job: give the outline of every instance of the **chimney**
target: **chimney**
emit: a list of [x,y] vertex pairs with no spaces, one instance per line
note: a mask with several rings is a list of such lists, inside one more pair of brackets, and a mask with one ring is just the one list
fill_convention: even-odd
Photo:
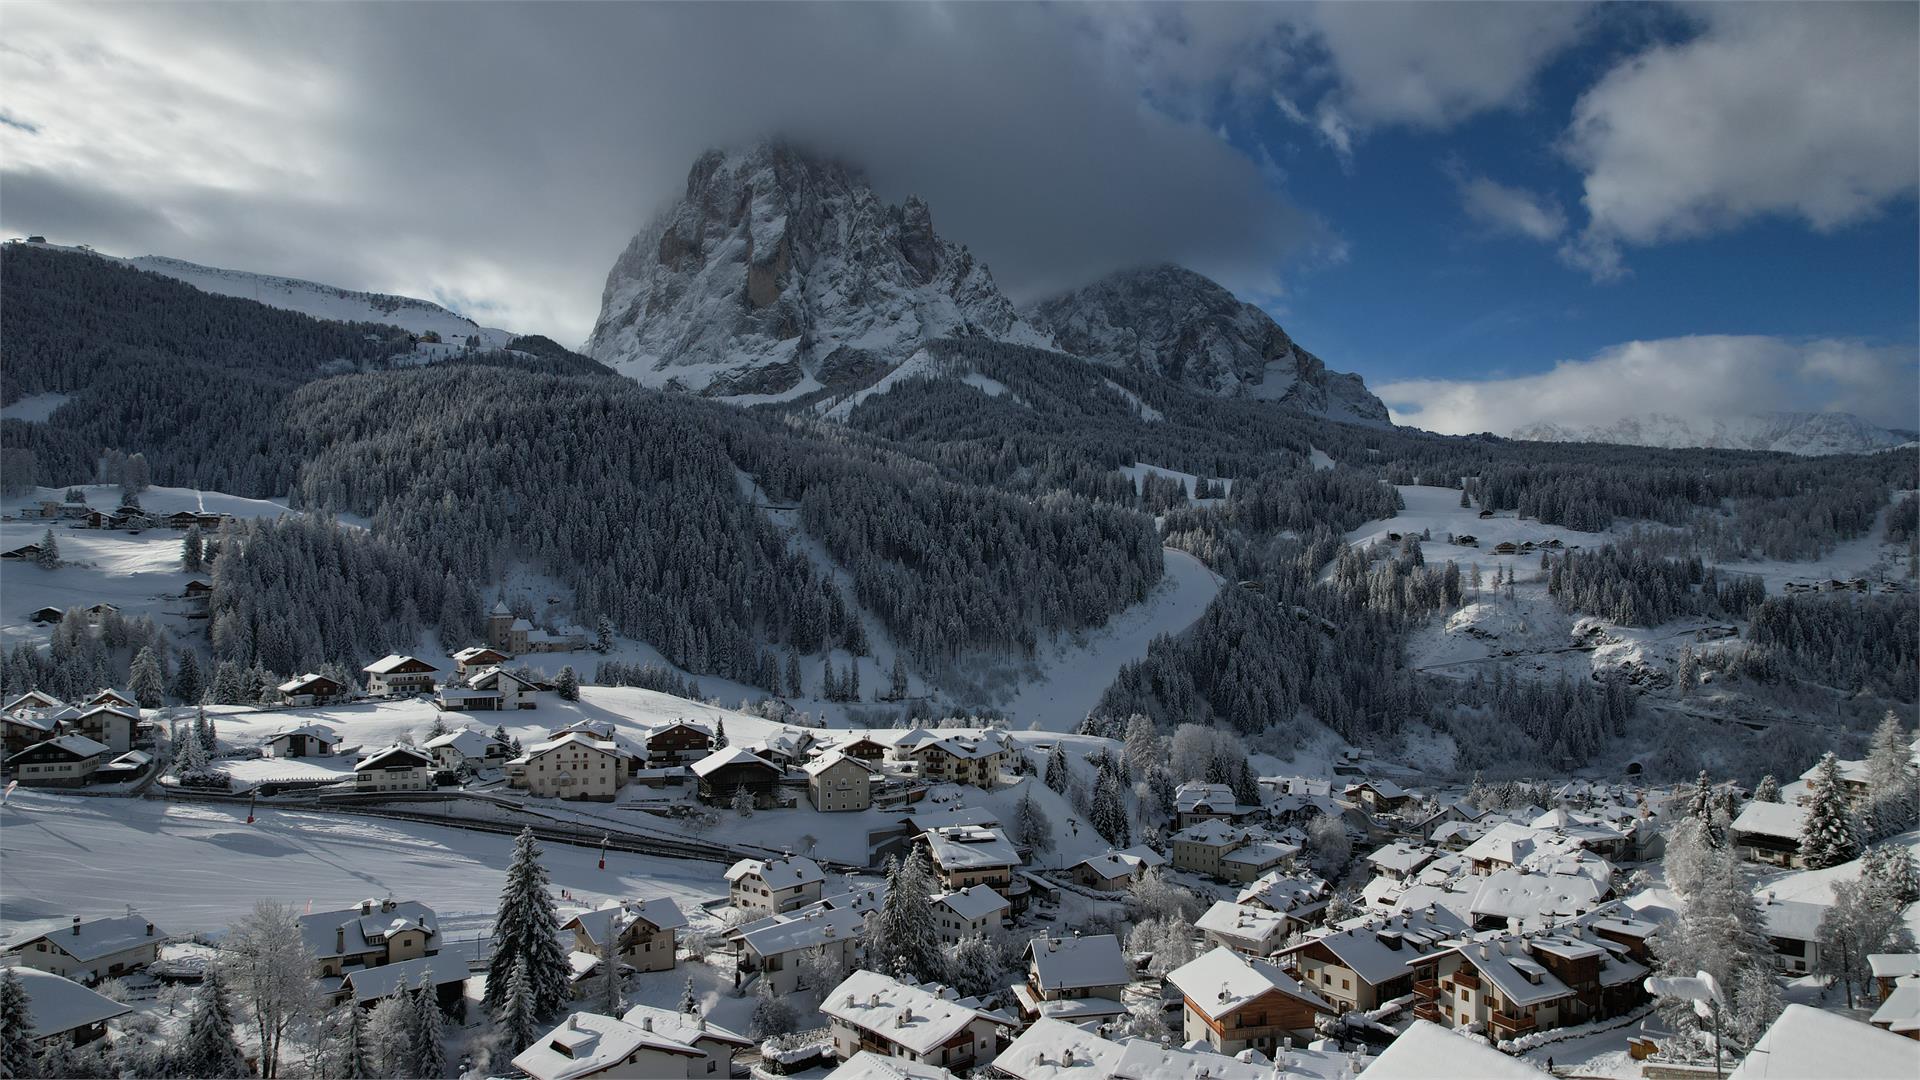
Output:
[[344,953],[344,926],[336,927],[336,953]]
[[77,915],[72,917],[71,926],[71,932],[74,937],[80,935],[81,917]]
[[653,1018],[649,1015],[642,1018],[642,1029],[647,1032],[653,1032]]
[[155,931],[154,925],[149,922],[146,926],[146,936],[153,936]]
[[370,898],[362,901],[361,906],[362,914],[370,914],[374,901]]

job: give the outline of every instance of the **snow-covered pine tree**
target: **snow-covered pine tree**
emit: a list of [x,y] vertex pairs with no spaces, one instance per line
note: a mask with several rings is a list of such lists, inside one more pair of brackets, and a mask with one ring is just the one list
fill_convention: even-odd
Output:
[[679,1007],[680,1013],[691,1016],[697,1016],[700,1012],[699,1001],[695,991],[692,977],[690,974],[686,979]]
[[555,685],[556,692],[561,699],[567,701],[579,701],[579,684],[577,676],[571,665],[564,665],[556,678]]
[[1816,766],[1808,791],[1808,811],[1802,835],[1801,852],[1808,868],[1817,869],[1834,866],[1858,857],[1861,847],[1860,830],[1841,775],[1836,755],[1829,750]]
[[1758,958],[1747,963],[1739,969],[1734,989],[1735,1007],[1728,1021],[1732,1042],[1750,1047],[1761,1037],[1784,1009],[1784,1000],[1771,964],[1766,958]]
[[1816,972],[1830,976],[1846,989],[1848,1009],[1853,1008],[1856,988],[1863,993],[1872,985],[1872,973],[1868,958],[1874,954],[1913,951],[1914,939],[1902,922],[1902,908],[1880,903],[1863,881],[1847,880],[1833,885],[1834,900],[1820,922]]
[[[544,1014],[535,1009],[535,993],[525,957],[513,959],[507,970],[509,974],[502,984],[497,1006],[492,1013],[503,1056],[510,1058],[533,1043],[540,1035],[540,1019]],[[497,961],[489,974],[502,970]],[[489,997],[493,996],[490,976]]]
[[[530,1024],[549,1018],[567,998],[570,969],[566,956],[557,939],[558,920],[532,829],[528,827],[517,837],[502,892],[492,940],[493,970],[514,972],[511,978],[524,978],[528,1000],[513,1007],[526,1009]],[[483,1003],[499,1024],[503,1000],[512,983],[489,980]]]
[[623,1016],[627,1007],[622,976],[623,964],[615,940],[609,940],[600,949],[600,968],[594,994],[594,1010],[612,1017]]
[[26,991],[19,978],[11,969],[0,971],[0,1077],[26,1077],[33,1067],[33,1043],[29,1033],[30,1023]]
[[889,689],[889,700],[898,701],[905,699],[909,694],[909,678],[903,655],[896,653],[892,665]]
[[731,808],[736,815],[742,818],[752,817],[755,809],[753,793],[749,787],[743,784],[735,788],[730,804]]
[[595,638],[595,650],[603,654],[610,652],[613,644],[614,630],[611,620],[605,615],[601,615],[598,619]]
[[788,651],[784,673],[785,690],[788,697],[799,697],[803,695],[804,690],[801,672],[797,654],[792,651]]
[[1781,803],[1781,798],[1778,780],[1770,773],[1763,776],[1756,786],[1753,796],[1754,801],[1770,803]]
[[718,718],[716,722],[715,730],[712,742],[712,750],[718,750],[726,749],[729,745],[729,741],[725,731],[724,718]]
[[1877,903],[1901,909],[1920,899],[1920,871],[1908,849],[1897,842],[1889,842],[1870,848],[1862,858],[1861,880]]
[[1103,772],[1094,785],[1091,822],[1096,831],[1115,848],[1131,847],[1131,829],[1127,808],[1118,783],[1111,774]]
[[763,976],[757,993],[755,1006],[750,1019],[749,1034],[756,1039],[766,1039],[791,1033],[795,1027],[795,1017],[792,1009],[781,996],[774,993],[771,980]]
[[1689,796],[1686,811],[1687,815],[1704,820],[1708,819],[1711,812],[1713,789],[1707,770],[1701,770]]
[[191,649],[182,649],[171,688],[172,695],[183,703],[192,704],[200,701],[203,689],[196,653]]
[[209,761],[216,759],[219,753],[217,733],[214,720],[208,716],[203,706],[197,709],[193,729],[195,737],[199,740]]
[[60,564],[60,557],[56,540],[50,527],[46,530],[40,545],[36,560],[38,566],[43,569],[51,570],[57,568]]
[[204,537],[198,525],[193,525],[189,529],[183,541],[182,552],[182,570],[190,574],[200,573],[204,567]]
[[413,996],[413,1047],[415,1058],[412,1075],[427,1080],[440,1080],[447,1068],[444,1044],[444,1023],[436,989],[427,972],[423,971]]
[[248,1077],[250,1071],[235,1034],[224,979],[217,964],[210,965],[194,998],[185,1033],[170,1055],[171,1070],[174,1075],[219,1080]]
[[1046,762],[1044,781],[1048,787],[1057,793],[1065,794],[1071,782],[1071,775],[1066,755],[1061,745],[1057,741],[1049,750]]
[[157,708],[165,703],[165,684],[158,656],[151,644],[139,649],[130,667],[130,690],[141,708]]
[[1000,988],[1000,965],[998,951],[979,933],[965,936],[954,950],[948,967],[947,980],[963,997],[983,997]]
[[415,1060],[413,1041],[414,1010],[410,993],[396,985],[389,994],[374,1005],[368,1018],[367,1029],[370,1056],[382,1077],[405,1077],[413,1075]]
[[877,944],[878,970],[924,982],[937,981],[943,973],[944,963],[931,899],[933,888],[923,848],[915,845],[904,860],[889,865],[887,894],[875,919],[868,952],[873,955]]
[[1907,732],[1894,712],[1889,709],[1873,734],[1867,759],[1868,785],[1868,818],[1875,836],[1886,836],[1912,828],[1920,808],[1920,770],[1915,766]]
[[1032,797],[1030,790],[1024,790],[1016,806],[1013,826],[1014,838],[1018,844],[1039,851],[1051,850],[1054,842],[1052,824]]
[[373,1071],[368,1057],[367,1036],[363,1022],[363,1011],[356,1002],[349,1002],[346,1007],[344,1042],[341,1052],[338,1074],[343,1080],[370,1080]]

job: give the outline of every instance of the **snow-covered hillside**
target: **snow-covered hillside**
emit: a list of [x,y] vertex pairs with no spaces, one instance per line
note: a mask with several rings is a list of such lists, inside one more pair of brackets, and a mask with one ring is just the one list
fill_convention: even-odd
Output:
[[1318,358],[1300,348],[1263,309],[1241,300],[1212,280],[1180,266],[1165,264],[1116,272],[1082,288],[1038,303],[1026,313],[1031,322],[1052,335],[1057,348],[1089,359],[1149,372],[1213,394],[1280,401],[1329,418],[1377,424],[1388,423],[1388,411],[1357,376],[1329,371]]
[[24,397],[0,409],[0,419],[8,419],[39,423],[47,421],[51,414],[67,401],[71,395],[60,393],[49,392]]
[[1885,429],[1849,413],[1785,412],[1724,417],[1684,417],[1656,412],[1622,418],[1611,424],[1576,427],[1546,423],[1533,424],[1513,431],[1513,439],[1554,442],[1589,442],[1672,448],[1695,447],[1771,451],[1810,456],[1873,452],[1913,444],[1914,433]]
[[852,390],[867,386],[935,338],[977,336],[1045,348],[1048,340],[1025,323],[969,251],[936,235],[928,206],[915,197],[896,207],[881,203],[858,170],[772,141],[745,150],[708,152],[691,167],[684,198],[657,216],[629,245],[609,272],[599,317],[586,350],[595,358],[646,385],[689,390],[716,397],[777,400],[823,388]]

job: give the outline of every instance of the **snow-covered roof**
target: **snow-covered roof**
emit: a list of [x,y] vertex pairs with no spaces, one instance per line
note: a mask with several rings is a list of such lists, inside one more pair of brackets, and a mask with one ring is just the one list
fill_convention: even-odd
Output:
[[1869,955],[1868,960],[1872,976],[1877,979],[1896,979],[1908,976],[1920,975],[1920,953],[1884,953]]
[[872,773],[871,767],[859,759],[850,757],[837,750],[829,750],[803,765],[802,770],[810,777],[816,777],[843,763],[848,764],[864,772]]
[[1219,847],[1238,844],[1246,840],[1247,832],[1219,819],[1211,819],[1192,825],[1173,834],[1171,840],[1177,843],[1188,843]]
[[822,998],[818,1009],[831,1019],[864,1031],[870,1031],[921,1056],[939,1047],[977,1021],[994,1019],[991,1015],[915,986],[872,971],[858,970]]
[[1404,877],[1436,858],[1439,853],[1430,848],[1401,841],[1395,841],[1379,848],[1366,857],[1366,861],[1384,871],[1391,872]]
[[1451,911],[1436,906],[1431,912],[1423,911],[1364,922],[1289,948],[1282,955],[1317,946],[1329,951],[1358,977],[1374,986],[1406,975],[1408,962],[1425,954],[1431,954],[1437,945],[1465,931],[1465,923]]
[[933,902],[947,907],[959,917],[970,922],[978,921],[1010,907],[1010,902],[990,887],[985,885],[974,885],[963,889],[938,894],[932,897]]
[[385,674],[411,663],[423,664],[428,671],[438,671],[435,666],[414,656],[399,654],[390,654],[366,666],[361,670],[373,674]]
[[62,700],[40,691],[27,691],[8,702],[0,711],[11,713],[21,709],[57,708],[66,705]]
[[10,969],[20,980],[27,997],[26,1007],[28,1031],[37,1038],[54,1035],[129,1013],[132,1009],[62,976],[30,967],[18,966]]
[[[1863,759],[1837,759],[1839,774],[1843,780],[1854,784],[1865,785],[1871,780],[1867,761]],[[1799,780],[1811,783],[1817,775],[1822,765],[1819,761],[1800,774]]]
[[471,975],[470,961],[478,956],[478,941],[454,948],[407,960],[381,965],[346,968],[342,984],[352,992],[355,1001],[363,1003],[387,997],[395,991],[416,989],[423,973],[435,987],[463,981]]
[[736,862],[725,873],[724,877],[730,884],[748,876],[756,877],[771,890],[781,890],[824,881],[826,875],[814,860],[801,856],[796,856],[778,860],[747,859]]
[[1123,1051],[1119,1044],[1067,1022],[1042,1016],[994,1059],[992,1069],[1019,1080],[1091,1080],[1113,1077]]
[[752,1040],[736,1031],[712,1022],[703,1015],[693,1015],[643,1004],[631,1007],[621,1018],[627,1023],[647,1029],[649,1024],[651,1032],[690,1045],[696,1045],[699,1040],[713,1040],[741,1047],[753,1046]]
[[1899,981],[1870,1019],[1870,1023],[1898,1034],[1920,1031],[1920,978],[1909,977]]
[[1790,940],[1819,941],[1819,927],[1829,905],[1805,901],[1776,899],[1767,894],[1760,897],[1760,911],[1768,936]]
[[81,714],[82,719],[98,716],[103,714],[123,718],[135,723],[139,722],[140,716],[137,708],[131,709],[111,704],[100,704],[86,708]]
[[934,862],[944,871],[973,870],[1018,865],[1021,861],[1016,848],[1002,830],[967,826],[950,826],[937,829],[925,834]]
[[451,658],[462,663],[487,655],[506,657],[511,655],[488,646],[470,646],[461,649],[452,654]]
[[672,899],[661,897],[642,901],[614,901],[592,910],[578,914],[566,923],[563,929],[579,927],[594,945],[602,947],[623,934],[636,923],[644,923],[658,930],[678,929],[687,925],[687,919]]
[[1209,932],[1241,942],[1250,947],[1262,949],[1286,930],[1287,916],[1269,909],[1223,901],[1216,901],[1193,925],[1202,932]]
[[1182,814],[1200,811],[1226,813],[1231,813],[1238,809],[1237,802],[1231,787],[1225,784],[1188,781],[1176,787],[1175,809]]
[[322,958],[363,953],[381,947],[376,943],[397,930],[415,926],[423,928],[431,938],[437,934],[437,917],[432,908],[418,902],[369,899],[354,907],[314,913],[298,917],[302,941],[315,957]]
[[943,827],[965,825],[991,827],[1000,825],[1000,820],[992,809],[982,806],[946,806],[935,810],[918,809],[900,820],[904,825],[922,832],[930,832]]
[[491,666],[470,677],[469,684],[472,688],[486,690],[495,690],[504,689],[498,685],[500,679],[508,679],[528,690],[539,690],[537,683],[514,673],[503,667]]
[[589,1012],[577,1012],[569,1015],[560,1026],[545,1034],[512,1059],[512,1064],[537,1080],[571,1080],[612,1069],[638,1050],[645,1049],[686,1057],[705,1057],[703,1051],[622,1020]]
[[846,939],[858,936],[865,930],[865,913],[853,908],[835,909],[817,906],[789,915],[778,915],[754,924],[740,935],[740,940],[755,953],[761,956],[779,955],[817,946],[829,941]]
[[1132,979],[1117,938],[1109,934],[1083,937],[1035,937],[1029,944],[1034,982],[1043,992],[1125,985]]
[[277,689],[284,694],[295,694],[311,684],[321,681],[332,683],[335,681],[316,673],[304,673],[278,685]]
[[427,749],[450,748],[465,758],[484,758],[488,748],[499,744],[492,736],[474,728],[464,728],[448,732],[427,741],[424,745]]
[[732,746],[712,752],[690,767],[696,776],[705,777],[724,767],[735,765],[746,765],[764,769],[778,776],[783,772],[780,767],[754,754],[743,746]]
[[1192,1004],[1210,1019],[1218,1020],[1270,992],[1278,991],[1329,1013],[1335,1011],[1326,1001],[1300,984],[1274,964],[1263,960],[1245,958],[1222,945],[1168,974],[1166,979],[1182,992]]
[[1800,1004],[1789,1004],[1752,1048],[1745,1059],[1729,1075],[1728,1080],[1800,1080],[1811,1077],[1845,1077],[1851,1080],[1910,1079],[1914,1073],[1916,1050],[1914,1041],[1834,1013]]
[[962,760],[982,759],[1007,752],[1008,746],[996,733],[988,732],[978,737],[954,736],[921,743],[911,751],[914,756],[929,752],[937,752]]
[[93,757],[106,753],[111,749],[107,746],[86,736],[77,734],[67,734],[52,738],[28,748],[13,756],[15,758],[42,747],[53,747],[77,759]]
[[1533,851],[1538,841],[1538,834],[1526,826],[1513,822],[1500,822],[1481,835],[1463,850],[1462,854],[1470,860],[1479,861],[1487,860],[1517,864]]
[[1746,804],[1731,825],[1732,832],[1791,840],[1797,843],[1802,838],[1809,809],[1799,804],[1753,801]]
[[1289,875],[1281,871],[1272,871],[1263,875],[1241,890],[1235,900],[1241,904],[1257,903],[1276,911],[1286,912],[1313,907],[1326,901],[1330,890],[1326,882],[1316,875],[1306,873]]
[[1593,909],[1600,902],[1604,887],[1589,875],[1577,873],[1540,873],[1521,868],[1508,868],[1488,875],[1475,893],[1470,909],[1476,916],[1499,917],[1531,923],[1551,919],[1561,923]]
[[356,763],[355,771],[377,768],[408,767],[432,767],[434,762],[430,754],[417,747],[401,744],[397,744],[374,752]]
[[302,735],[329,743],[338,742],[338,737],[333,729],[321,724],[309,723],[276,732],[267,738],[269,742],[296,735]]
[[1345,792],[1355,792],[1363,788],[1371,789],[1378,795],[1388,798],[1402,798],[1407,796],[1410,792],[1391,780],[1383,779],[1366,779],[1347,786]]
[[526,747],[525,757],[529,760],[534,757],[557,750],[573,748],[588,749],[615,756],[620,756],[622,752],[620,747],[616,742],[581,731],[569,731],[556,738]]
[[1504,1054],[1484,1042],[1422,1019],[1416,1019],[1360,1075],[1362,1080],[1428,1080],[1471,1077],[1477,1080],[1542,1080],[1550,1074],[1522,1060]]
[[5,945],[8,950],[17,950],[34,941],[45,938],[79,961],[88,962],[142,945],[156,943],[166,935],[141,915],[130,913],[126,915],[47,926],[14,934]]
[[1144,864],[1136,857],[1115,851],[1096,855],[1083,859],[1069,868],[1075,870],[1084,867],[1102,879],[1112,879],[1133,874],[1143,868]]
[[954,1074],[942,1067],[889,1056],[885,1056],[862,1050],[825,1076],[824,1080],[951,1080]]
[[1525,1006],[1571,996],[1575,992],[1548,969],[1531,958],[1524,942],[1514,937],[1504,935],[1461,945],[1455,950],[1505,998],[1518,1005]]
[[1261,868],[1268,867],[1299,854],[1302,849],[1299,845],[1278,843],[1260,840],[1247,843],[1233,849],[1222,856],[1222,862],[1232,864],[1242,864]]

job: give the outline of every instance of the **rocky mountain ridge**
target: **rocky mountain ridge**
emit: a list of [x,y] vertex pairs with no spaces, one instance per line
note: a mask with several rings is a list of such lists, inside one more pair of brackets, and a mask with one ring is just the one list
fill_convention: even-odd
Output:
[[1611,424],[1577,426],[1536,423],[1513,431],[1511,438],[1547,442],[1586,442],[1669,448],[1716,448],[1782,452],[1805,456],[1870,453],[1910,444],[1915,440],[1915,433],[1882,428],[1852,414],[1827,412],[1779,412],[1736,416],[1687,418],[1670,414],[1652,413],[1624,417]]

